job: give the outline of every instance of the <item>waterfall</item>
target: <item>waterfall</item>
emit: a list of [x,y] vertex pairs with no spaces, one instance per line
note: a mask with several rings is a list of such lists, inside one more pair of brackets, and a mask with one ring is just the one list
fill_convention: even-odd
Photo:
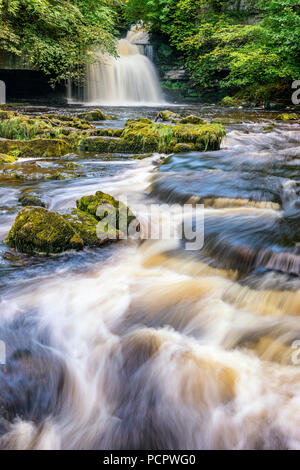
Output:
[[127,33],[126,39],[120,39],[117,45],[118,59],[107,54],[97,53],[97,61],[89,66],[87,72],[87,79],[84,91],[84,103],[91,105],[147,105],[163,103],[164,101],[154,64],[150,59],[154,56],[152,47],[149,43],[148,33],[136,25]]

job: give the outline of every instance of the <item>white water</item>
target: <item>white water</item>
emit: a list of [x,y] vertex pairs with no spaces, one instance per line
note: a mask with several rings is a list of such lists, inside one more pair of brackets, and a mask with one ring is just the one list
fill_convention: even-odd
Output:
[[[117,46],[118,58],[98,52],[98,59],[96,63],[89,66],[87,72],[87,81],[84,93],[84,103],[91,105],[117,105],[121,106],[132,105],[153,105],[162,104],[164,100],[155,68],[149,57],[151,57],[151,51],[147,53],[149,49],[148,36],[147,31],[136,29],[134,26],[127,34],[126,38],[119,41]],[[144,55],[144,49],[148,55]]]

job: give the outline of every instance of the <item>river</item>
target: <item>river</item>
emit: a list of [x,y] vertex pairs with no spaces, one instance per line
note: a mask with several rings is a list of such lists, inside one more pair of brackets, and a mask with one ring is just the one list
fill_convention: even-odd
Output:
[[[27,177],[6,179],[2,171],[0,178],[0,238],[4,239],[20,207],[17,200],[25,190],[35,191],[48,203],[49,209],[64,212],[74,207],[76,199],[99,190],[127,200],[130,207],[138,215],[140,205],[195,202],[204,203],[204,247],[200,250],[187,250],[181,241],[124,241],[101,248],[47,258],[18,254],[0,243],[0,339],[6,343],[7,365],[0,365],[0,448],[12,449],[300,449],[300,443],[300,290],[300,217],[300,131],[299,122],[285,123],[273,120],[277,114],[256,110],[236,110],[195,105],[173,108],[175,112],[197,114],[207,120],[220,119],[226,122],[227,135],[220,151],[203,153],[196,152],[168,157],[164,165],[156,166],[161,157],[157,154],[139,161],[127,155],[114,156],[85,153],[71,154],[59,160],[22,160],[16,163],[16,171]],[[107,126],[123,127],[128,118],[143,116],[154,118],[158,109],[150,108],[103,108],[118,117]],[[74,177],[63,180],[42,177],[57,172],[68,175],[71,167]]]

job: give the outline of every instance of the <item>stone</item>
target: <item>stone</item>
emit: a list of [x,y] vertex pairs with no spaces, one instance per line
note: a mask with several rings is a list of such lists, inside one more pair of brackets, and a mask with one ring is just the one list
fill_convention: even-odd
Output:
[[53,212],[41,207],[24,207],[18,214],[13,225],[10,230],[8,236],[5,241],[10,247],[18,249],[18,251],[26,253],[52,254],[59,253],[72,249],[78,250],[82,249],[84,245],[83,241],[73,228],[60,214]]
[[34,194],[26,193],[25,193],[21,195],[18,200],[19,202],[23,206],[31,206],[46,207],[46,203],[38,196]]
[[100,121],[110,119],[99,109],[95,109],[93,110],[85,113],[81,113],[76,116],[80,119],[83,119],[87,121]]

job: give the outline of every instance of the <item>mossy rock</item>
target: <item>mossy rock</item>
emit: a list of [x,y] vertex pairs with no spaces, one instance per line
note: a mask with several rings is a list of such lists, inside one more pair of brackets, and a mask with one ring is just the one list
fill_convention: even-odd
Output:
[[64,218],[73,228],[81,237],[85,245],[90,246],[94,246],[99,244],[99,240],[97,234],[97,228],[98,220],[90,214],[75,208],[70,214],[63,215]]
[[115,137],[119,137],[122,135],[123,129],[115,129],[107,128],[105,129],[100,128],[90,131],[90,136],[102,136]]
[[100,153],[118,153],[130,151],[128,146],[119,137],[99,136],[90,136],[83,140],[82,145],[83,150],[92,151]]
[[60,157],[70,152],[73,146],[67,142],[63,140],[55,139],[36,139],[25,141],[27,140],[20,140],[0,139],[0,152],[7,154],[15,151],[19,151],[22,157],[46,157],[44,158]]
[[279,115],[278,115],[275,119],[279,121],[287,121],[298,120],[299,118],[299,116],[295,113],[287,114],[289,113],[284,113]]
[[33,194],[27,193],[25,193],[21,195],[18,200],[21,205],[24,206],[31,206],[46,207],[46,203],[38,196]]
[[100,121],[109,119],[109,117],[103,113],[100,109],[95,109],[93,110],[85,113],[81,113],[76,116],[80,119],[83,119],[87,121]]
[[85,150],[103,153],[151,153],[155,152],[166,153],[174,152],[176,145],[181,144],[193,144],[194,149],[199,151],[214,150],[218,150],[225,132],[224,128],[218,124],[204,124],[199,125],[193,124],[182,124],[170,125],[144,122],[144,120],[135,121],[131,120],[127,124],[120,137],[101,136],[101,137],[91,136],[83,140],[82,145]]
[[112,196],[98,190],[95,195],[85,196],[76,201],[77,209],[81,211],[89,214],[99,222],[105,218],[110,226],[115,227],[119,231],[126,233],[128,228],[132,221],[136,220],[135,216],[129,208],[124,204],[116,199]]
[[17,160],[17,158],[11,155],[4,154],[0,154],[0,165],[7,164],[12,164],[16,162]]
[[228,96],[225,96],[221,101],[221,106],[228,107],[235,107],[240,105],[240,101],[236,98]]
[[69,223],[64,219],[62,215],[52,212],[40,207],[24,207],[18,214],[5,242],[11,247],[19,250],[20,252],[29,253],[51,254],[60,253],[72,249],[79,250],[83,248],[84,244],[82,239]]
[[181,153],[190,152],[194,150],[195,148],[193,144],[183,143],[179,143],[174,146],[174,153]]
[[195,115],[189,115],[179,121],[180,123],[185,124],[193,124],[202,125],[206,124],[206,121],[202,119],[202,118]]
[[160,113],[161,115],[162,120],[165,121],[171,122],[175,120],[175,121],[180,119],[180,115],[169,110],[165,110]]

